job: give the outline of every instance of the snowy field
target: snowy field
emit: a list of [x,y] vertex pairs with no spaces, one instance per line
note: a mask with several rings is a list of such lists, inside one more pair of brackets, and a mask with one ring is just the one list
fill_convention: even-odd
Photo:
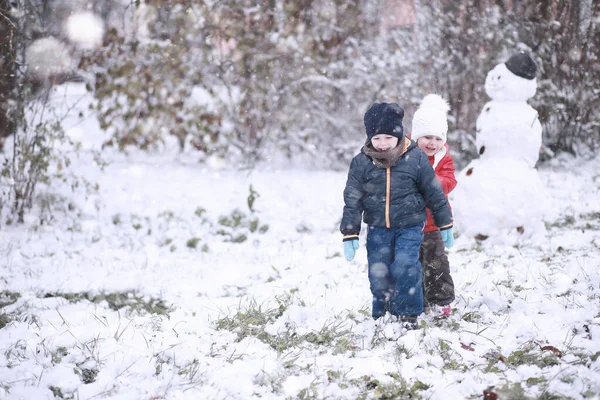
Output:
[[420,330],[403,333],[391,318],[376,323],[371,319],[364,236],[355,260],[349,264],[343,257],[339,224],[346,173],[262,166],[255,171],[236,171],[235,166],[205,167],[195,162],[193,156],[166,152],[154,156],[106,154],[109,164],[100,172],[86,152],[103,141],[93,118],[80,121],[74,116],[65,122],[69,135],[85,144],[75,170],[100,186],[97,194],[75,197],[58,187],[44,193],[62,193],[52,212],[44,211],[44,224],[37,207],[22,226],[2,225],[0,240],[0,398],[13,399],[443,399],[482,399],[485,391],[496,393],[500,399],[600,399],[600,160],[562,159],[540,167],[540,174],[551,195],[556,213],[547,223],[547,234],[513,246],[504,246],[458,237],[449,256],[457,293],[453,316],[445,320],[422,317]]

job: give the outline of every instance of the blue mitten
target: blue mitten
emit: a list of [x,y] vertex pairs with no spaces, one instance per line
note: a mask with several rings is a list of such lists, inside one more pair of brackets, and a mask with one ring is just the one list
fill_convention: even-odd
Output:
[[452,247],[454,242],[453,232],[453,228],[451,226],[451,228],[443,230],[441,232],[442,239],[446,248],[448,248],[448,249]]
[[343,242],[344,248],[344,253],[347,260],[349,261],[353,260],[356,251],[359,247],[359,240],[357,239],[350,239],[352,240],[347,240]]

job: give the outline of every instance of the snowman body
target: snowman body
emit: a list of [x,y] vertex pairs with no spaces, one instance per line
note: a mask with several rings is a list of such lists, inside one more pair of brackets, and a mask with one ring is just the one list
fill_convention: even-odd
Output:
[[457,227],[461,234],[483,240],[490,238],[493,242],[511,245],[524,238],[528,238],[539,234],[546,229],[542,219],[547,212],[547,204],[544,186],[536,169],[530,168],[525,161],[512,158],[495,157],[493,158],[473,160],[457,177],[459,183],[451,198]]
[[477,125],[476,143],[480,158],[485,159],[502,156],[508,152],[510,157],[524,161],[531,168],[536,167],[542,142],[542,127],[537,115],[537,111],[525,102],[517,101],[505,101],[491,100],[484,107],[477,120]]
[[526,79],[514,74],[502,62],[489,72],[486,78],[485,89],[491,100],[486,104],[477,120],[476,144],[481,157],[472,161],[457,177],[458,185],[451,197],[457,230],[462,234],[480,239],[486,239],[507,244],[513,244],[524,238],[528,238],[545,230],[543,218],[548,212],[548,201],[544,186],[535,167],[542,142],[542,128],[535,110],[525,101],[535,94],[537,86],[535,79]]

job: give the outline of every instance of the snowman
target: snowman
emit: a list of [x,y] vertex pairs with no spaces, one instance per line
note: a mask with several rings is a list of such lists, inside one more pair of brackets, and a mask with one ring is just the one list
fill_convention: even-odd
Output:
[[507,62],[499,64],[487,74],[485,85],[485,90],[492,100],[486,103],[477,121],[476,143],[480,156],[469,164],[457,177],[459,184],[451,196],[457,229],[461,234],[481,240],[489,239],[497,243],[514,244],[523,239],[542,233],[545,229],[543,219],[549,208],[544,186],[534,166],[538,160],[542,137],[542,129],[535,110],[525,102],[535,94],[537,86],[535,75],[538,67],[527,53],[519,53],[512,56]]

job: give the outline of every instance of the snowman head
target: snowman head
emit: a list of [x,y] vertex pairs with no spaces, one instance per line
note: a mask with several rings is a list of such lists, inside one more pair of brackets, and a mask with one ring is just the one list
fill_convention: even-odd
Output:
[[533,60],[527,53],[522,52],[514,55],[505,63],[498,64],[486,75],[485,88],[486,92],[493,100],[506,101],[525,101],[534,96],[537,88],[537,82],[535,76],[538,68]]

